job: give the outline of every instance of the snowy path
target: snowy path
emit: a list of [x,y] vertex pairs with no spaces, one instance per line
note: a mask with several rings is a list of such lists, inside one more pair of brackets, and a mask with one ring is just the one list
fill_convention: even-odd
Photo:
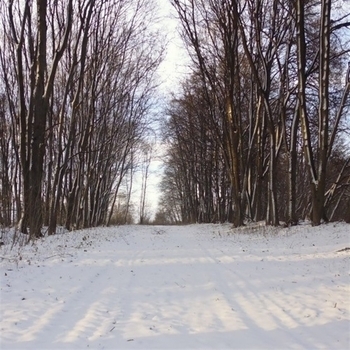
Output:
[[256,232],[228,235],[230,227],[226,225],[197,225],[178,227],[149,227],[133,226],[83,231],[50,237],[20,251],[2,251],[1,274],[0,349],[234,349],[348,349],[350,345],[350,320],[349,251],[336,252],[349,245],[349,225],[338,224],[319,228],[304,227],[291,230],[281,228],[277,234]]

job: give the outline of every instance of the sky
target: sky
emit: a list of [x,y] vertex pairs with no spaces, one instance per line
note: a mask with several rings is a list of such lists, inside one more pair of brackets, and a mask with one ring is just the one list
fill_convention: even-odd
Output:
[[160,27],[162,32],[166,33],[168,40],[165,59],[160,66],[158,71],[161,78],[163,80],[162,87],[163,92],[167,93],[176,90],[180,81],[189,71],[189,59],[181,38],[179,34],[179,23],[176,17],[176,13],[169,0],[157,0],[159,5]]
[[[159,104],[156,108],[156,112],[160,118],[165,118],[164,109],[167,100],[173,92],[178,90],[181,81],[189,71],[189,67],[190,61],[186,50],[179,34],[179,24],[176,18],[175,11],[171,5],[169,0],[157,0],[158,6],[159,23],[156,26],[162,34],[165,34],[167,38],[167,45],[164,59],[158,70],[158,75],[161,83],[158,90],[159,96]],[[147,186],[147,192],[146,199],[148,212],[153,216],[157,210],[157,206],[160,195],[159,184],[161,180],[163,170],[162,169],[165,149],[161,139],[160,125],[155,123],[156,134],[155,149],[154,147]],[[140,199],[141,175],[139,172],[135,177],[134,189],[132,199],[137,211]]]

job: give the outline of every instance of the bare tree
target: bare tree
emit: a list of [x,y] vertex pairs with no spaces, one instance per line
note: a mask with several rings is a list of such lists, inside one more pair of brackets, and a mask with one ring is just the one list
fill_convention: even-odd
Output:
[[[56,50],[50,55],[49,51],[48,38],[49,29],[47,23],[48,7],[46,1],[37,0],[34,4],[30,1],[15,4],[10,1],[7,10],[7,22],[3,22],[3,27],[15,46],[13,50],[16,54],[12,64],[15,72],[18,101],[19,108],[18,113],[19,117],[18,121],[20,136],[19,152],[23,182],[23,207],[21,223],[21,231],[26,233],[29,226],[30,237],[37,237],[41,235],[41,228],[43,220],[42,209],[42,186],[44,167],[46,127],[48,118],[49,106],[53,91],[53,85],[59,63],[67,46],[71,28],[73,14],[72,1],[68,2],[64,17],[60,25],[53,28],[58,35],[52,36]],[[3,69],[6,60],[3,58]]]
[[152,145],[149,143],[144,145],[141,150],[142,153],[141,158],[142,156],[141,163],[141,190],[139,208],[139,223],[142,224],[146,223],[147,219],[146,206],[147,193],[147,189],[148,181],[150,173],[150,166],[152,159]]
[[[327,220],[325,209],[325,197],[327,174],[327,166],[332,147],[338,130],[339,121],[342,115],[344,105],[348,96],[349,87],[346,85],[337,115],[335,125],[330,136],[329,124],[330,120],[330,66],[332,58],[331,55],[331,34],[335,27],[332,27],[331,12],[331,1],[326,0],[322,0],[320,4],[321,10],[319,29],[319,47],[315,58],[316,66],[318,69],[318,99],[317,106],[318,110],[317,137],[317,144],[315,151],[313,147],[310,120],[310,113],[308,112],[306,96],[306,82],[308,70],[306,64],[306,41],[305,34],[306,30],[305,19],[305,2],[296,0],[296,19],[298,54],[298,97],[304,147],[304,153],[310,179],[311,199],[312,208],[311,213],[311,220],[314,225],[319,225],[322,220]],[[348,26],[348,22],[343,25]],[[343,26],[338,24],[338,28]]]
[[[207,104],[211,112],[208,116],[212,121],[213,131],[217,133],[218,140],[221,140],[226,167],[231,183],[233,202],[233,221],[236,226],[243,225],[242,195],[241,184],[240,151],[242,133],[241,128],[241,111],[235,97],[239,92],[238,30],[233,14],[235,10],[236,4],[230,1],[223,1],[219,3],[212,1],[181,1],[175,0],[171,2],[176,9],[183,28],[183,36],[187,43],[194,62],[201,75],[206,94]],[[216,120],[215,103],[211,97],[212,93],[216,94],[215,98],[221,102],[221,121]]]

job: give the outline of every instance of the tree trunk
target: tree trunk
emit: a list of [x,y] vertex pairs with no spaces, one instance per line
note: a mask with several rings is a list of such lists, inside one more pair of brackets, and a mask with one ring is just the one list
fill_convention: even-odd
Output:
[[319,225],[322,219],[327,220],[325,210],[325,198],[326,174],[328,159],[329,135],[329,129],[328,125],[329,121],[329,82],[330,46],[330,30],[331,0],[323,0],[321,4],[321,16],[320,39],[320,53],[319,82],[319,127],[318,158],[318,180],[313,187],[314,196],[313,200],[312,219],[313,225]]
[[47,7],[47,1],[43,0],[37,0],[37,10],[38,22],[37,26],[38,32],[38,48],[36,62],[36,68],[35,87],[33,105],[33,132],[31,142],[31,153],[29,174],[30,184],[30,192],[29,196],[30,200],[29,213],[29,221],[30,237],[40,237],[43,220],[42,194],[43,163],[45,151],[45,132],[48,109],[48,102],[44,95],[45,93],[45,78],[47,67],[46,57],[47,43],[46,35],[47,31],[46,17]]

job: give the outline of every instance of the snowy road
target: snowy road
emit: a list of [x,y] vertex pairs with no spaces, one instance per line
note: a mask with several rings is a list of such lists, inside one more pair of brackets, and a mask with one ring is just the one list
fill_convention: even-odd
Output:
[[1,276],[0,349],[260,349],[350,349],[350,322],[349,251],[336,252],[349,245],[349,225],[339,224],[314,228],[306,226],[272,232],[264,228],[251,232],[247,229],[234,234],[228,225],[199,225],[172,227],[133,226],[88,230],[50,237],[19,251],[2,248]]

